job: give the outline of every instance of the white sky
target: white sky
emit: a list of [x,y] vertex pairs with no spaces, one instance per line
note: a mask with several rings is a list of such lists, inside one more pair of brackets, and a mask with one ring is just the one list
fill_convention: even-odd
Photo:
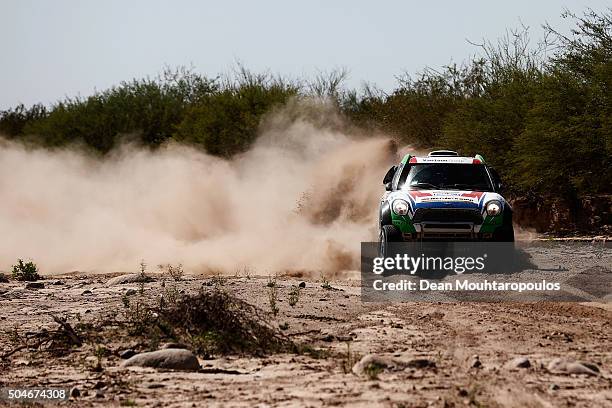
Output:
[[0,0],[0,110],[19,103],[52,103],[65,96],[87,95],[126,80],[158,74],[165,66],[193,66],[196,71],[210,76],[229,71],[238,60],[254,72],[266,70],[294,77],[310,77],[318,72],[343,67],[350,71],[348,85],[358,87],[366,80],[390,91],[396,83],[395,77],[403,72],[415,73],[427,66],[438,67],[453,61],[461,62],[477,51],[466,40],[497,39],[508,29],[518,27],[522,23],[531,27],[534,41],[542,35],[541,24],[547,22],[567,33],[573,21],[559,17],[564,8],[580,14],[588,7],[599,11],[610,5],[604,0],[514,0],[414,1],[310,0],[306,1],[274,0],[243,1],[231,0],[204,1],[192,0],[157,1],[149,0]]

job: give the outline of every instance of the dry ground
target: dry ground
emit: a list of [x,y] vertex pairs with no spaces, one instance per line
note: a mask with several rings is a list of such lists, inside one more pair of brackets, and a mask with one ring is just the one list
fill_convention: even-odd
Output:
[[[349,406],[446,407],[458,406],[517,407],[581,407],[612,406],[612,312],[607,304],[547,303],[409,303],[375,304],[361,302],[358,280],[346,280],[323,287],[320,281],[307,280],[294,307],[288,305],[289,291],[302,279],[277,277],[278,315],[269,317],[275,326],[283,325],[285,334],[302,346],[302,353],[254,357],[242,356],[215,356],[209,360],[200,359],[203,370],[199,372],[160,371],[149,368],[120,368],[120,352],[129,347],[141,352],[156,347],[155,340],[109,336],[97,344],[86,344],[63,356],[52,356],[49,352],[21,350],[3,361],[0,367],[0,387],[78,387],[82,396],[60,404],[75,407],[132,405],[185,407],[198,406]],[[6,352],[15,348],[15,333],[35,332],[44,327],[51,329],[56,326],[49,314],[69,317],[69,322],[98,322],[123,313],[122,295],[131,288],[138,292],[131,297],[143,296],[153,298],[162,290],[160,280],[145,284],[106,286],[107,276],[79,276],[58,277],[47,280],[44,289],[24,289],[24,283],[0,283],[0,349]],[[244,277],[215,278],[213,284],[270,312],[268,278]],[[349,369],[363,356],[371,353],[406,361],[421,357],[435,363],[435,367],[413,367],[356,375]],[[545,368],[548,362],[558,357],[587,361],[600,366],[600,376],[552,374]],[[212,281],[207,277],[187,277],[176,287],[189,293]],[[505,364],[516,356],[526,356],[532,364],[531,368],[509,369]],[[481,367],[473,367],[476,354]],[[54,279],[61,279],[62,285],[52,285]],[[95,370],[99,358],[103,370]],[[107,350],[97,356],[94,350]]]

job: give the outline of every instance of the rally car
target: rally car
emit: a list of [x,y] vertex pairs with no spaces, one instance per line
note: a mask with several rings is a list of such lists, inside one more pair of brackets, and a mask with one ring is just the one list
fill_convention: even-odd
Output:
[[460,157],[456,152],[447,150],[432,151],[427,157],[417,157],[407,153],[397,166],[393,166],[386,174],[383,181],[386,191],[381,199],[379,216],[381,249],[388,242],[416,241],[421,240],[478,240],[508,242],[514,242],[514,232],[512,224],[512,208],[500,193],[502,187],[500,179],[496,171],[485,163],[484,159],[480,154],[473,157]]

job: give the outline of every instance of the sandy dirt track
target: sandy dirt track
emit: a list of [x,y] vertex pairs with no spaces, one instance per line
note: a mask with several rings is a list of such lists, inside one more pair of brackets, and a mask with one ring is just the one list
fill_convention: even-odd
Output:
[[[199,361],[204,369],[199,372],[160,371],[150,368],[120,368],[122,350],[132,348],[138,352],[155,347],[135,339],[130,343],[120,336],[107,338],[102,344],[109,352],[101,358],[102,370],[96,372],[94,348],[101,345],[86,344],[63,356],[55,357],[44,351],[21,351],[4,360],[0,369],[0,387],[14,386],[78,388],[81,395],[61,405],[78,407],[99,406],[293,406],[444,407],[461,406],[514,407],[612,407],[612,312],[608,304],[550,303],[409,303],[377,304],[361,303],[359,281],[331,281],[331,288],[322,288],[321,281],[306,280],[298,303],[292,308],[287,301],[292,285],[297,285],[303,279],[278,277],[277,281],[279,314],[271,319],[275,326],[289,324],[284,333],[296,342],[308,345],[312,352],[300,354],[280,354],[260,357],[234,356]],[[93,321],[120,312],[122,295],[133,288],[138,296],[155,297],[161,289],[159,280],[144,285],[144,294],[140,296],[140,284],[106,285],[109,276],[63,276],[47,280],[43,289],[24,289],[24,284],[15,282],[0,284],[0,350],[8,351],[15,347],[12,332],[36,331],[56,326],[48,313],[69,316],[69,321]],[[269,311],[267,278],[243,277],[214,280],[219,287]],[[371,353],[407,364],[368,375],[352,373],[351,367],[362,357]],[[555,358],[586,361],[599,366],[600,374],[595,376],[550,372],[546,367]],[[189,293],[212,281],[206,277],[188,277],[176,285]],[[531,368],[511,368],[507,362],[520,356],[529,358]],[[57,278],[64,284],[52,285]]]

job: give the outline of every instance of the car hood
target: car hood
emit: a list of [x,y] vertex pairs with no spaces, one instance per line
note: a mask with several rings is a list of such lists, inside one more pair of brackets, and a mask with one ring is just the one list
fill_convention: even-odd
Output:
[[491,200],[496,199],[504,204],[505,202],[499,194],[491,192],[469,191],[447,190],[410,190],[402,192],[408,198],[412,211],[421,208],[457,208],[478,209],[482,210],[485,203]]

